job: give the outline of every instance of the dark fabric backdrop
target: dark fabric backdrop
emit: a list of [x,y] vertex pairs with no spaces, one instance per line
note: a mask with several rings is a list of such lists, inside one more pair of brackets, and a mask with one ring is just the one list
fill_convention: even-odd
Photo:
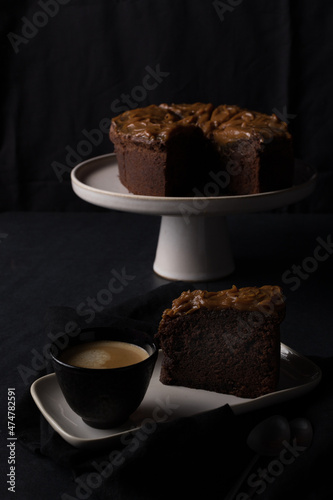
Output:
[[319,212],[331,212],[333,181],[331,154],[333,102],[332,95],[333,3],[323,0],[16,0],[12,2],[1,2],[1,94],[0,210],[55,211],[99,210],[82,201],[72,192],[69,174],[75,164],[88,158],[114,151],[107,132],[110,119],[123,110],[152,103],[205,101],[215,103],[234,103],[269,113],[275,112],[288,121],[293,136],[296,156],[317,168],[320,175],[314,195],[291,210]]

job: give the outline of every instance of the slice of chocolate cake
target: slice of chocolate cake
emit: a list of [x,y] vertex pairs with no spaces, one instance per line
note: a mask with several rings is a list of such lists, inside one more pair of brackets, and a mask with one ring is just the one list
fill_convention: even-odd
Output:
[[254,398],[276,390],[279,377],[280,353],[280,326],[285,314],[285,305],[281,289],[277,286],[247,287],[239,289],[235,285],[230,289],[217,292],[210,292],[199,290],[183,292],[172,304],[171,308],[164,311],[156,336],[156,340],[163,352],[163,356],[160,379],[163,384],[176,385],[234,395],[245,398]]

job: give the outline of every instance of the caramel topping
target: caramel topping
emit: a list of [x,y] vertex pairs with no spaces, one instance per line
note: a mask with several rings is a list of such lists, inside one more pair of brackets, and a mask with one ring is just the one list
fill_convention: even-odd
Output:
[[163,109],[168,110],[176,114],[179,118],[179,124],[192,124],[201,126],[207,122],[210,118],[212,114],[214,108],[212,104],[205,104],[198,102],[200,103],[188,104],[162,104],[159,106]]
[[289,136],[286,123],[281,121],[275,114],[269,115],[262,113],[242,109],[236,106],[231,106],[221,105],[214,110],[211,119],[211,130],[215,140],[218,144],[222,144],[240,139],[245,139],[257,134],[259,138],[260,142],[266,141],[275,135],[280,135]]
[[164,311],[163,316],[174,316],[186,314],[190,314],[197,310],[202,308],[209,309],[221,309],[230,308],[242,311],[260,311],[266,314],[273,314],[278,311],[284,309],[285,305],[281,289],[279,286],[246,287],[238,289],[234,284],[231,289],[215,292],[211,292],[199,290],[189,291],[185,291],[176,299],[172,303],[172,308]]
[[156,139],[165,140],[174,126],[179,119],[179,116],[170,110],[154,105],[150,105],[150,106],[127,111],[112,120],[112,125],[119,131],[128,136],[134,136],[138,139],[152,141]]
[[164,143],[177,128],[190,125],[199,126],[207,136],[212,136],[217,144],[222,144],[240,139],[249,138],[256,135],[262,143],[275,135],[280,135],[290,137],[286,123],[281,121],[275,114],[269,115],[244,109],[234,105],[221,105],[215,108],[211,103],[197,103],[191,104],[168,104],[152,105],[127,111],[112,119],[111,132],[120,132],[137,140],[152,142],[157,139]]

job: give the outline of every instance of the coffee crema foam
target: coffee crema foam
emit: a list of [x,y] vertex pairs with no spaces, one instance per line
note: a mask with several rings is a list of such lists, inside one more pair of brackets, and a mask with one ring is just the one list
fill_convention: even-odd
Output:
[[131,365],[140,362],[149,357],[148,353],[145,349],[130,343],[119,341],[107,341],[93,341],[70,347],[64,351],[59,359],[63,362],[70,365],[83,368],[101,369],[110,368],[117,368]]

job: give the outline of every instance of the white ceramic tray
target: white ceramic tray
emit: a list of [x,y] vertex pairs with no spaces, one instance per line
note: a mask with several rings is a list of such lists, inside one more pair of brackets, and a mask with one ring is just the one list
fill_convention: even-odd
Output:
[[248,399],[207,391],[174,386],[163,385],[159,380],[161,353],[158,358],[149,388],[141,405],[125,424],[116,428],[105,430],[94,429],[85,424],[70,408],[64,398],[57,381],[55,374],[49,374],[35,381],[31,387],[31,394],[40,411],[52,427],[69,443],[78,448],[95,448],[105,446],[113,440],[140,428],[145,432],[149,433],[156,423],[173,420],[180,417],[184,417],[215,409],[224,405],[228,404],[236,414],[240,414],[294,398],[312,390],[319,382],[321,378],[321,370],[312,362],[285,345],[281,343],[281,372],[278,391],[253,399]]
[[171,280],[198,281],[214,280],[231,274],[234,270],[234,262],[226,219],[226,215],[270,210],[300,201],[313,191],[316,180],[316,172],[298,159],[295,163],[295,177],[293,186],[287,189],[251,195],[233,196],[161,197],[135,195],[130,193],[119,181],[117,160],[114,154],[109,154],[90,159],[76,166],[71,173],[72,188],[79,197],[88,202],[105,208],[137,213],[162,216],[159,237],[153,269],[158,275]]

